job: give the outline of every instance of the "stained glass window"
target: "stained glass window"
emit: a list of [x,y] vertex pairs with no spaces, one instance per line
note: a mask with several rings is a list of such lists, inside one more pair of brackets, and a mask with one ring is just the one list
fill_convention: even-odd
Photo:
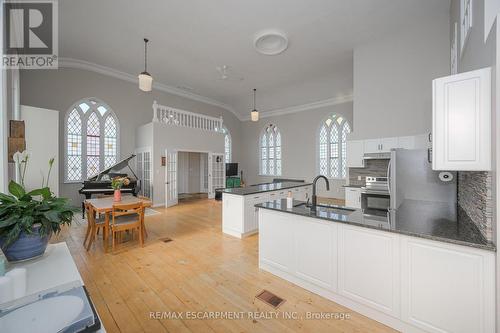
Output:
[[282,147],[281,143],[282,141],[281,134],[278,128],[274,125],[270,124],[263,130],[260,141],[260,170],[262,175],[269,175],[278,176],[282,174]]
[[319,129],[318,136],[318,169],[319,173],[331,178],[344,178],[347,176],[346,157],[346,148],[347,134],[351,131],[350,126],[345,118],[336,115],[332,115],[322,122]]
[[96,174],[104,168],[112,165],[117,162],[118,152],[118,137],[119,129],[116,117],[109,107],[103,103],[93,99],[91,100],[83,100],[76,103],[68,112],[65,125],[66,127],[65,176],[65,181],[72,182],[81,181]]
[[106,119],[104,125],[104,167],[106,168],[116,163],[117,159],[116,152],[117,154],[117,131],[115,119],[110,114]]
[[225,159],[225,163],[230,163],[231,161],[231,137],[228,129],[224,126],[221,129],[221,131],[224,135],[224,146],[225,150],[224,153]]

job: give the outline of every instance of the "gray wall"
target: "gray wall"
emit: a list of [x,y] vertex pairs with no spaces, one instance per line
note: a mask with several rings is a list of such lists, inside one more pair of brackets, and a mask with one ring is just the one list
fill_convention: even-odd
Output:
[[201,182],[200,171],[201,153],[191,152],[184,152],[180,151],[178,154],[178,194],[193,193],[201,193]]
[[[245,153],[243,161],[244,179],[247,184],[251,184],[269,181],[276,177],[259,175],[259,140],[262,129],[271,123],[277,125],[282,135],[282,174],[279,178],[294,178],[310,181],[317,175],[316,154],[317,131],[322,121],[330,114],[336,114],[345,117],[352,125],[352,101],[342,104],[295,113],[261,119],[257,122],[248,121],[243,123],[242,130],[242,148]],[[319,186],[320,194],[330,197],[339,198],[344,198],[344,191],[342,187],[346,180],[332,180],[330,193],[322,192],[324,184]]]
[[[120,125],[120,155],[125,156],[133,152],[135,145],[136,128],[151,121],[153,100],[157,100],[160,104],[213,116],[223,116],[225,124],[231,133],[235,161],[240,158],[240,139],[239,135],[241,123],[231,112],[214,106],[159,91],[148,93],[141,92],[136,84],[107,76],[88,71],[76,69],[61,69],[57,70],[33,70],[21,71],[21,104],[60,111],[59,141],[63,143],[64,129],[64,117],[67,110],[73,103],[82,98],[89,97],[96,97],[107,103],[117,115]],[[81,185],[61,183],[60,190],[61,195],[70,198],[77,204],[81,199],[77,192]],[[63,167],[64,146],[60,144],[60,180],[63,181]]]
[[431,83],[432,79],[449,74],[450,53],[449,30],[449,19],[447,13],[430,13],[425,21],[417,26],[411,26],[400,29],[389,35],[354,48],[354,112],[354,131],[351,135],[350,139],[362,139],[382,137],[414,135],[429,132],[431,128],[431,102],[432,98]]
[[[465,212],[478,227],[486,239],[496,241],[496,233],[497,225],[495,217],[498,207],[494,205],[497,195],[496,182],[491,180],[497,178],[496,133],[496,112],[492,112],[492,125],[492,172],[460,172],[458,179],[458,197],[459,203]],[[497,45],[496,44],[496,25],[491,31],[485,43],[484,38],[484,1],[472,1],[473,24],[464,50],[458,60],[458,73],[465,72],[486,67],[493,67],[492,74],[493,85],[492,90],[492,110],[496,110],[496,98],[495,94],[496,78],[495,74]],[[458,22],[458,35],[456,40],[460,41],[460,0],[452,0],[450,8],[450,41],[453,35],[454,23]]]

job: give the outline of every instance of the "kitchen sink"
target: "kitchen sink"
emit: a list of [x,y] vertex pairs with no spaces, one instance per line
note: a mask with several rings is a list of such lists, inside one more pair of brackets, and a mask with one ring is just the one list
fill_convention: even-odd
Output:
[[[317,204],[316,207],[328,209],[332,209],[338,211],[342,211],[344,215],[345,214],[349,214],[355,211],[356,209],[349,208],[344,206],[333,205],[323,204]],[[312,206],[307,206],[305,202],[302,202],[295,204],[294,207],[299,207],[312,208]]]

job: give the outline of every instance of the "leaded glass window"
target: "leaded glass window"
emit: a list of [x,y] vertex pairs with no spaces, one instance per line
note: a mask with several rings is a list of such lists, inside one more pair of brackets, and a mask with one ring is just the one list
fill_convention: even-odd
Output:
[[318,169],[319,173],[330,178],[344,178],[347,176],[346,157],[346,148],[347,134],[351,132],[350,126],[346,119],[340,116],[332,115],[321,123],[318,134]]
[[65,127],[65,140],[66,144],[65,157],[65,181],[70,182],[78,182],[88,178],[96,174],[103,169],[112,165],[117,162],[118,154],[118,147],[119,127],[116,116],[108,106],[101,102],[95,99],[87,99],[76,102],[70,109],[66,117]]
[[263,131],[260,140],[260,171],[261,175],[267,175],[278,176],[282,174],[282,141],[281,134],[277,126],[270,124]]
[[221,129],[221,131],[224,135],[224,146],[225,150],[224,153],[225,159],[225,163],[230,163],[231,161],[231,136],[228,129],[224,126]]

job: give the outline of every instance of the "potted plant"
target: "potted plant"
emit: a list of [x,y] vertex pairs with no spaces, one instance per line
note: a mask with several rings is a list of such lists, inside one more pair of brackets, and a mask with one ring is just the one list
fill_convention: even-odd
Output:
[[116,177],[112,179],[111,184],[111,185],[114,190],[114,201],[117,202],[121,201],[121,189],[123,186],[124,185],[128,185],[130,184],[130,180],[126,177]]
[[40,256],[44,253],[52,233],[59,233],[63,224],[70,225],[76,208],[71,206],[68,199],[55,197],[48,186],[51,171],[55,158],[49,159],[49,169],[46,181],[42,178],[42,187],[29,191],[24,187],[24,178],[28,162],[28,155],[24,152],[14,154],[20,177],[20,184],[14,181],[9,182],[9,194],[0,193],[0,247],[9,261],[16,261],[25,260]]

